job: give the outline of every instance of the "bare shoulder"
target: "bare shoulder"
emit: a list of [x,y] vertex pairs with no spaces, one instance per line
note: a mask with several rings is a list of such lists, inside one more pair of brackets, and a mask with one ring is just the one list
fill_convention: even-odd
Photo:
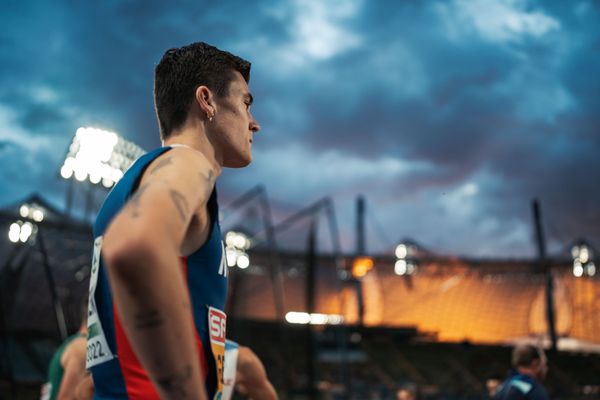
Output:
[[180,168],[184,168],[188,170],[206,173],[208,179],[208,175],[214,175],[215,173],[214,169],[204,154],[200,152],[189,148],[178,147],[170,150],[157,157],[148,167],[144,175],[148,176],[164,174],[168,170],[173,169],[170,167]]
[[155,159],[147,168],[141,180],[140,187],[149,182],[154,181],[166,181],[185,184],[191,183],[212,190],[218,173],[205,156],[201,152],[185,147],[176,147],[164,153]]

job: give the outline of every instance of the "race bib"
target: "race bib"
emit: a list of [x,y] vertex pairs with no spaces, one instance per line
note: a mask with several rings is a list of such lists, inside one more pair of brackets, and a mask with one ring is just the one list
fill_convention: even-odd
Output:
[[95,302],[95,292],[97,285],[100,263],[100,258],[103,236],[98,236],[94,242],[94,246],[89,288],[88,311],[88,319],[87,321],[88,329],[86,368],[88,369],[99,364],[106,362],[114,358],[114,357],[108,345],[98,314],[97,308]]
[[236,342],[230,340],[226,340],[225,351],[225,359],[223,379],[224,379],[224,384],[223,395],[221,400],[229,400],[233,398],[234,389],[236,378],[236,374],[238,354],[239,346]]
[[210,344],[216,367],[217,383],[217,387],[215,393],[214,400],[221,400],[223,393],[223,385],[224,381],[223,376],[224,371],[225,353],[226,319],[226,314],[218,309],[208,306],[208,321]]

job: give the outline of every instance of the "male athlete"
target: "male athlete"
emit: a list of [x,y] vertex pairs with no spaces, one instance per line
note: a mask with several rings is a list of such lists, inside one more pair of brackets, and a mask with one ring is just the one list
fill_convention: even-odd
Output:
[[148,153],[135,162],[107,197],[94,225],[94,255],[90,285],[89,329],[87,363],[93,375],[96,399],[198,399],[219,398],[222,391],[226,317],[223,310],[226,297],[227,271],[219,224],[215,182],[223,167],[244,167],[250,163],[253,135],[261,128],[249,111],[253,99],[248,88],[250,62],[204,43],[195,43],[165,52],[155,71],[154,97],[163,146]]

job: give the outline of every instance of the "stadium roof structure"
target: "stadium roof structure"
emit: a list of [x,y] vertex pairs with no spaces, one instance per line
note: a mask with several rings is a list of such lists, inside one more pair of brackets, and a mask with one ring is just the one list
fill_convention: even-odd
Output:
[[27,215],[23,206],[30,209],[37,209],[43,212],[43,220],[33,222],[42,222],[51,226],[68,225],[70,230],[89,230],[90,224],[84,220],[77,220],[72,217],[68,217],[66,213],[62,211],[41,195],[37,193],[32,193],[19,201],[12,203],[0,208],[0,217],[9,219],[13,218],[34,220],[33,215]]

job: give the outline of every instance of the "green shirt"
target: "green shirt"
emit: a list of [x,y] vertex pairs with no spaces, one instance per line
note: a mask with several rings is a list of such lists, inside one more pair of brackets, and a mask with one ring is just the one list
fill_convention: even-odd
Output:
[[64,370],[61,364],[61,359],[64,352],[69,343],[75,339],[79,337],[85,337],[85,335],[79,332],[71,336],[64,341],[56,351],[53,356],[50,362],[48,373],[48,380],[50,384],[50,400],[56,400],[60,387],[64,372]]

